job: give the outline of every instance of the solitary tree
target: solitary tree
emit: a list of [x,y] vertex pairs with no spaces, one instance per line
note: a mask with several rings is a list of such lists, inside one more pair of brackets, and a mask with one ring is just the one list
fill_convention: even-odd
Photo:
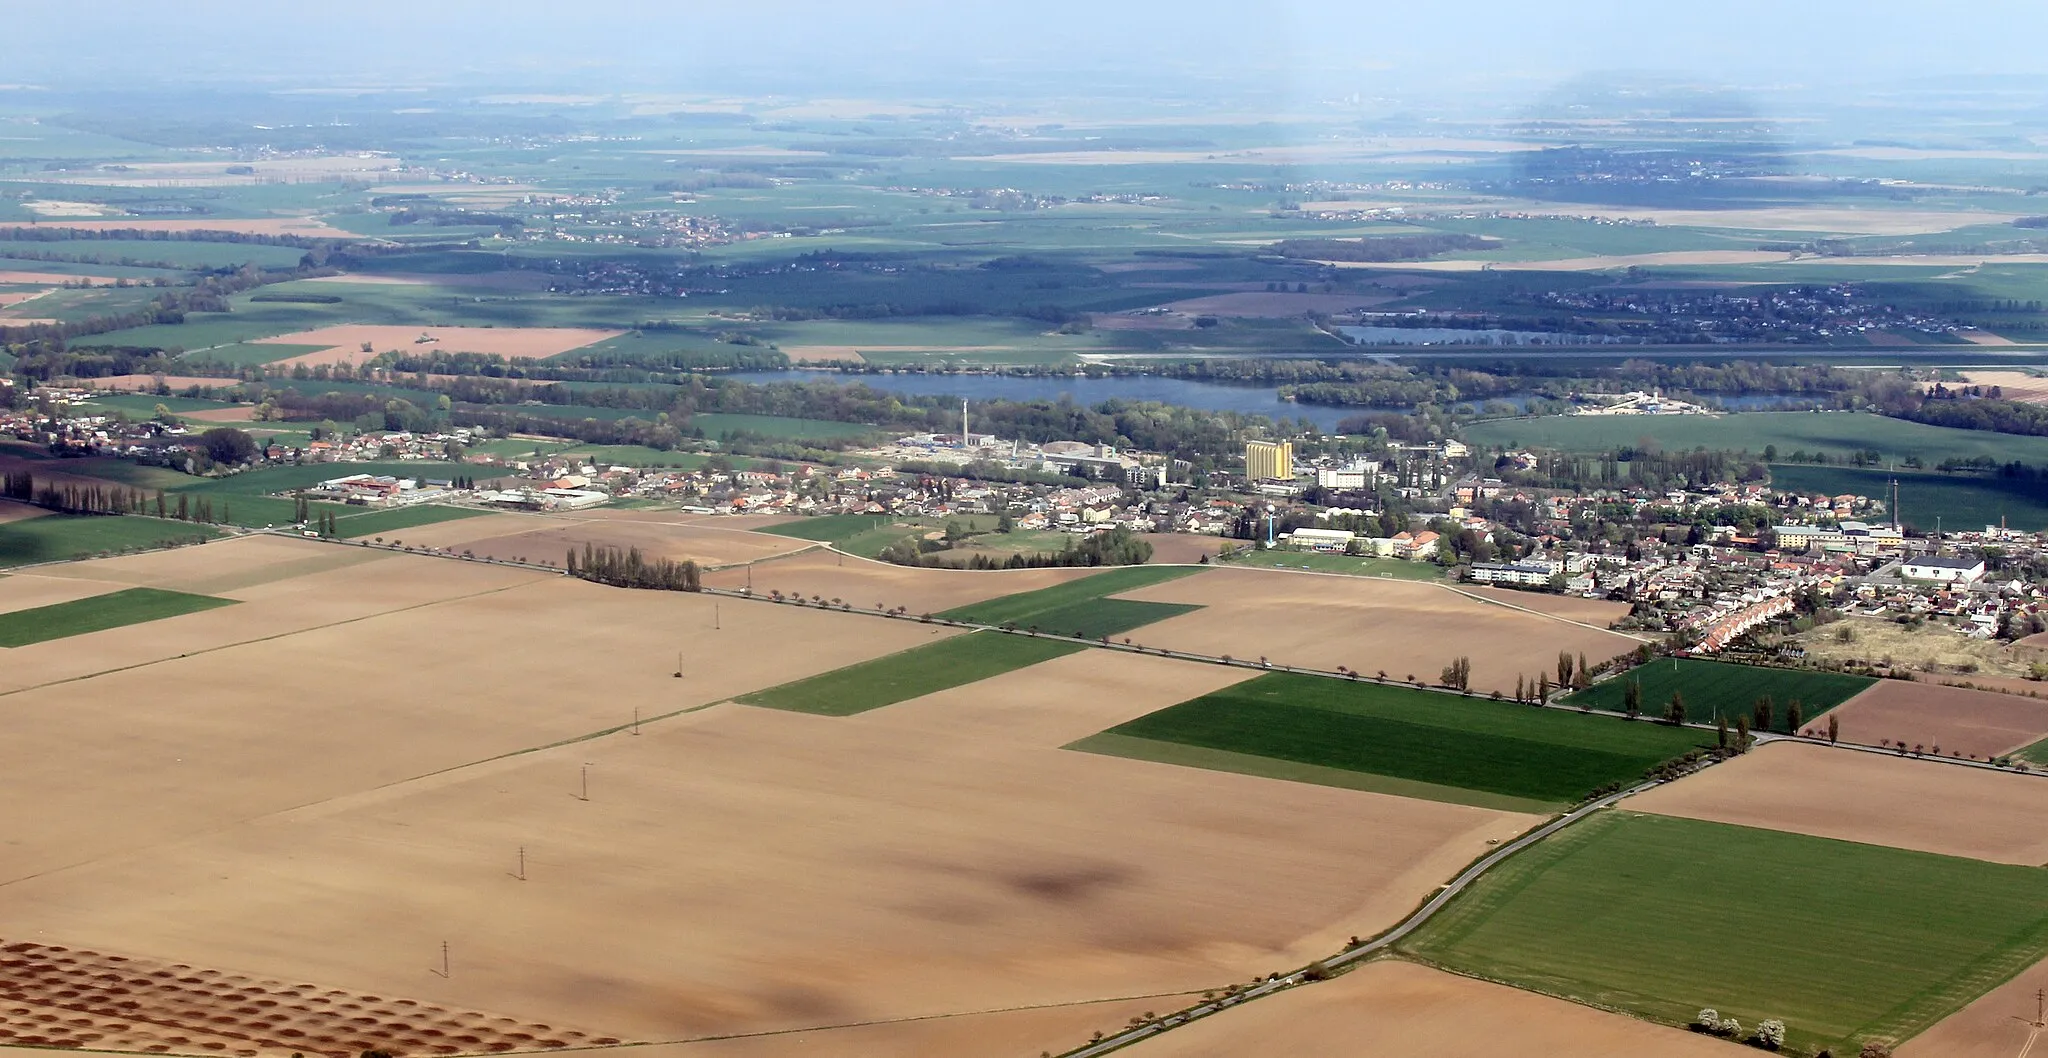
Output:
[[1760,731],[1769,731],[1772,727],[1774,708],[1774,703],[1769,695],[1762,695],[1755,700],[1753,708],[1753,729]]
[[1738,716],[1736,724],[1736,747],[1738,751],[1746,751],[1751,743],[1750,726],[1746,717]]
[[1551,687],[1548,673],[1539,673],[1536,703],[1540,704],[1547,703],[1550,693]]
[[1633,719],[1641,715],[1642,697],[1642,689],[1639,680],[1630,679],[1624,685],[1624,713],[1628,718]]
[[1567,651],[1560,651],[1557,658],[1557,686],[1562,687],[1570,686],[1576,669],[1573,655]]
[[1666,721],[1674,725],[1683,725],[1688,715],[1681,691],[1674,690],[1667,706],[1665,717]]
[[1786,711],[1786,727],[1787,731],[1794,734],[1798,733],[1803,722],[1801,703],[1796,698],[1787,702]]
[[1577,658],[1577,663],[1573,683],[1574,689],[1583,690],[1590,684],[1590,669],[1585,656],[1582,651]]
[[1524,677],[1518,675],[1514,701],[1519,702],[1526,701],[1527,691]]
[[1716,713],[1716,724],[1717,746],[1725,750],[1729,743],[1729,731],[1725,714]]
[[1839,732],[1839,721],[1836,715],[1830,714],[1828,718],[1827,733],[1828,740],[1832,744],[1838,742]]

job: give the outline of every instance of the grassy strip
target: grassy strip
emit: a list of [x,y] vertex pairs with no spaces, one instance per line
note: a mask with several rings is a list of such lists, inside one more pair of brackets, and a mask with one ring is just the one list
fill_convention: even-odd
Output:
[[0,567],[83,558],[101,554],[203,541],[220,535],[212,527],[131,516],[94,516],[54,514],[0,524]]
[[474,517],[488,513],[480,510],[429,504],[421,504],[402,508],[381,510],[341,517],[336,524],[337,531],[343,538],[356,538],[408,528]]
[[1553,802],[1494,794],[1441,784],[1322,766],[1105,732],[1079,740],[1062,748],[1104,755],[1406,797],[1520,813],[1548,814],[1558,806]]
[[1907,1039],[2048,954],[2048,871],[1731,825],[1615,811],[1593,817],[1502,864],[1402,946],[1412,953],[1457,970],[1682,1025],[1707,1006],[1750,1026],[1771,1016],[1786,1021],[1794,1049],[1854,1054],[1865,1038]]
[[234,600],[149,588],[132,588],[93,597],[0,614],[0,647],[15,647],[168,618],[234,604]]
[[1084,649],[1079,644],[992,632],[974,632],[921,646],[739,697],[737,701],[745,704],[832,716],[847,716],[970,683]]
[[2048,766],[2048,738],[2020,750],[2013,755],[2044,766]]
[[1773,730],[1787,732],[1787,703],[1799,700],[1804,721],[1810,721],[1877,682],[1867,677],[1806,670],[1768,668],[1692,659],[1658,659],[1566,697],[1565,702],[1610,712],[1623,712],[1627,682],[1639,681],[1643,691],[1643,713],[1660,717],[1673,692],[1684,695],[1689,722],[1712,723],[1719,714],[1730,719],[1751,716],[1756,699],[1767,694],[1774,700]]
[[1556,807],[1576,802],[1602,786],[1630,780],[1702,743],[1702,732],[1647,723],[1617,724],[1610,720],[1481,699],[1465,699],[1420,690],[1285,673],[1272,674],[1161,710],[1110,729],[1115,734],[1522,799]]

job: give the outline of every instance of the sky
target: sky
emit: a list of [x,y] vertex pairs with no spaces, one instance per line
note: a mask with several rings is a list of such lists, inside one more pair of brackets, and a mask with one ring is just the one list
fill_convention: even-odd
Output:
[[1138,90],[1194,84],[1253,91],[1278,83],[1316,92],[1411,92],[1556,81],[1599,71],[1635,70],[1749,86],[1794,85],[1817,89],[1891,83],[1952,74],[2032,74],[2039,68],[2037,42],[2048,35],[2048,3],[2007,0],[1716,0],[1706,3],[1659,0],[1235,0],[1010,0],[828,0],[666,0],[351,0],[330,4],[264,0],[7,0],[0,7],[8,63],[0,80],[75,84],[100,78],[215,82],[254,78],[319,83],[496,78],[510,84],[590,82],[711,92],[723,85],[871,95],[928,93],[951,85],[982,92],[1081,71],[1095,83]]

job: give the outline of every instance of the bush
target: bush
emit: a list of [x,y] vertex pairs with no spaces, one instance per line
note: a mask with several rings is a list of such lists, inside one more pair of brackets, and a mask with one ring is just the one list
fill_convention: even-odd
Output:
[[1768,1019],[1759,1023],[1751,1042],[1764,1049],[1775,1051],[1783,1046],[1785,1038],[1785,1024],[1779,1019]]

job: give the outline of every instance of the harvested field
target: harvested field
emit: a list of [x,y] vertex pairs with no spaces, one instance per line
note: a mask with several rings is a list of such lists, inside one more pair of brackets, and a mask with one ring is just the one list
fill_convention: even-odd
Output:
[[52,513],[46,509],[14,501],[0,501],[0,524],[23,521]]
[[[114,284],[116,279],[108,277],[10,270],[0,270],[0,283],[58,286],[69,284],[74,285],[82,283],[101,284]],[[0,229],[11,226],[0,221]]]
[[1493,587],[1464,585],[1459,587],[1459,591],[1512,606],[1535,611],[1551,616],[1604,628],[1628,614],[1631,608],[1629,603],[1587,599],[1543,592],[1528,592]]
[[2048,832],[2033,823],[2048,815],[2048,781],[2022,776],[1825,747],[1773,742],[1681,782],[1655,789],[1628,802],[1633,810],[1798,833],[2031,867],[2048,864]]
[[254,340],[251,344],[323,347],[322,351],[278,360],[279,365],[313,365],[363,361],[374,355],[362,352],[361,345],[368,341],[376,352],[417,348],[417,339],[426,334],[438,339],[433,348],[443,352],[467,352],[514,357],[546,358],[622,335],[623,331],[580,328],[417,327],[374,325],[341,325]]
[[1194,1002],[1196,995],[1072,1004],[1048,1008],[963,1014],[926,1020],[782,1033],[770,1036],[633,1047],[636,1058],[785,1058],[793,1054],[808,1058],[961,1058],[965,1056],[1019,1058],[1071,1048],[1097,1030],[1106,1033],[1125,1026],[1132,1017]]
[[251,406],[238,406],[238,407],[183,413],[180,418],[207,423],[232,423],[253,421],[255,408]]
[[1972,386],[2000,387],[2002,399],[2026,402],[2039,402],[2048,401],[2048,378],[2020,371],[1973,371],[1963,372],[1964,381]]
[[[324,221],[310,217],[274,217],[264,218],[181,220],[120,219],[116,220],[64,220],[59,227],[84,230],[111,229],[155,231],[219,231],[261,235],[292,235],[316,238],[359,239],[358,235],[327,225]],[[31,227],[30,223],[0,221],[0,229]],[[54,225],[40,225],[46,229]]]
[[1512,692],[1518,678],[1554,670],[1558,651],[1584,652],[1590,660],[1605,659],[1635,648],[1635,639],[1472,600],[1432,584],[1357,577],[1320,577],[1224,566],[1191,577],[1124,594],[1127,599],[1202,604],[1206,609],[1153,624],[1135,638],[1147,646],[1245,658],[1268,656],[1273,663],[1330,670],[1342,665],[1370,674],[1383,669],[1397,680],[1411,674],[1430,681],[1457,656],[1470,656],[1474,689]]
[[[466,526],[485,522],[512,527],[494,517],[445,524],[445,532],[458,541],[439,545],[444,548],[499,559],[525,558],[530,561],[562,564],[570,548],[579,551],[587,544],[598,548],[639,549],[646,557],[696,561],[705,567],[741,564],[788,553],[809,546],[806,541],[704,525],[599,518],[587,519],[571,515],[521,516],[524,528],[494,536],[484,536]],[[430,546],[427,541],[445,538],[422,527],[398,531],[408,546]]]
[[251,1058],[264,1050],[309,1052],[341,1057],[373,1049],[390,1049],[420,1055],[543,1050],[587,1046],[608,1039],[583,1032],[453,1010],[408,999],[385,998],[125,956],[22,941],[0,942],[0,998],[13,1006],[0,1021],[0,1042],[36,1047],[234,1055]]
[[1899,1058],[2012,1058],[2025,1055],[2030,1035],[2030,1024],[2038,1016],[2037,993],[2048,988],[2048,960],[2027,969],[1896,1049]]
[[161,376],[136,374],[111,376],[79,380],[75,383],[83,388],[127,392],[144,392],[153,391],[160,381],[174,390],[181,390],[194,386],[206,388],[216,388],[231,384],[234,380],[212,377],[190,376]]
[[1990,758],[2018,749],[2048,736],[2048,701],[2001,693],[1884,679],[1836,709],[1841,740],[1868,745],[1903,742],[1931,750],[1938,746],[1941,754]]
[[1241,1058],[1254,1055],[1343,1056],[1347,1058],[1496,1058],[1505,1054],[1569,1055],[1573,1058],[1728,1058],[1736,1052],[1720,1041],[1508,987],[1466,978],[1400,960],[1374,962],[1333,980],[1282,993],[1171,1032],[1131,1049],[1133,1058]]
[[1203,535],[1166,533],[1142,533],[1142,538],[1153,546],[1152,564],[1197,564],[1205,556],[1213,560],[1222,550],[1226,543],[1222,538]]
[[[40,576],[32,573],[22,573],[0,577],[0,613],[8,613],[100,595],[119,590],[117,585],[96,582]],[[0,513],[7,509],[0,505]]]
[[[858,606],[888,608],[902,606],[914,614],[937,612],[1009,594],[1034,590],[1075,580],[1100,571],[1086,568],[1042,569],[1007,571],[972,571],[906,567],[813,549],[753,563],[751,581],[755,593],[763,596],[775,591],[805,597],[841,598]],[[750,574],[746,568],[731,568],[707,573],[703,582],[710,587],[741,589],[749,584]]]
[[[119,935],[133,949],[406,995],[445,1005],[508,1010],[553,1023],[559,1011],[622,1036],[656,1039],[855,1022],[1208,988],[1328,951],[1331,937],[1370,932],[1395,920],[1459,864],[1527,824],[1527,817],[1005,744],[933,730],[913,745],[885,726],[721,706],[604,739],[524,755],[123,856],[9,884],[0,903],[12,923],[84,944]],[[451,937],[459,972],[445,981],[422,971]],[[527,882],[508,877],[518,845],[528,845]],[[591,762],[591,800],[573,797],[582,763]],[[1287,900],[1245,901],[1249,887],[1287,892]]]

